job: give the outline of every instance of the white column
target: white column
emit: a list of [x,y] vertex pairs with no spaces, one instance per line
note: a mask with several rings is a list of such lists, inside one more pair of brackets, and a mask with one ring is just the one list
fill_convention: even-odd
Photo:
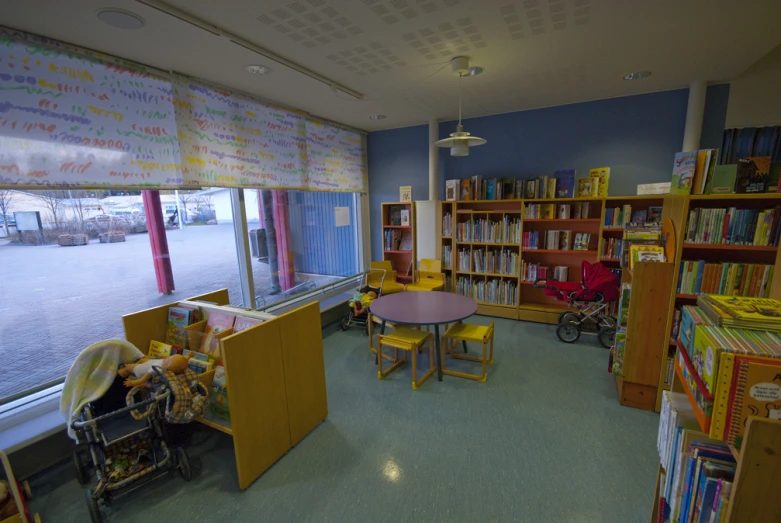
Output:
[[435,119],[430,119],[429,122],[429,201],[435,201],[439,199],[438,174],[438,159],[439,149],[434,143],[439,140],[439,132],[438,121]]
[[690,84],[682,151],[693,151],[700,149],[700,142],[705,105],[707,84],[703,80]]

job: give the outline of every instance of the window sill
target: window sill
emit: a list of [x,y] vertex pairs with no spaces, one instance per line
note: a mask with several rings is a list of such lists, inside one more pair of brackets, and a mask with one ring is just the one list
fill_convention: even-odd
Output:
[[59,408],[62,386],[61,384],[46,390],[16,401],[6,406],[0,415],[0,449],[9,454],[65,429],[65,423],[60,415]]

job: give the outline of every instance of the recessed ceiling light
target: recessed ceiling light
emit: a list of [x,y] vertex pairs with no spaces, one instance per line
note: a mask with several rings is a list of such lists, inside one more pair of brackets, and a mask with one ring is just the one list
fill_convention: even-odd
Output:
[[273,71],[270,67],[262,65],[249,65],[244,68],[248,73],[259,75],[265,75],[269,74]]
[[98,19],[111,27],[124,30],[139,30],[146,24],[143,18],[131,12],[120,9],[110,8],[97,10],[96,15]]
[[468,76],[476,76],[482,73],[485,70],[481,67],[475,66],[470,66],[468,70]]
[[650,71],[638,71],[640,72],[635,72],[627,74],[622,78],[625,80],[635,80],[642,79],[646,78],[652,74]]
[[369,117],[372,120],[381,120],[386,118],[386,115],[378,114],[377,115],[373,115]]

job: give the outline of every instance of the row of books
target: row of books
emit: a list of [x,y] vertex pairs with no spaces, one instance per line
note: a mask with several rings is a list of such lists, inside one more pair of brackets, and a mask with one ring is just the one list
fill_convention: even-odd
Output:
[[774,271],[774,265],[735,263],[707,263],[703,260],[696,261],[684,261],[680,263],[677,293],[686,294],[698,294],[702,293],[756,297],[769,297],[771,283]]
[[442,224],[442,237],[452,237],[452,228],[453,222],[451,213],[444,213]]
[[610,238],[603,241],[602,247],[601,258],[620,258],[623,251],[623,239],[617,238]]
[[763,211],[748,209],[725,208],[709,209],[690,209],[685,235],[685,243],[708,244],[752,245],[777,246],[781,232],[778,221],[781,217],[781,206]]
[[522,262],[521,271],[521,281],[535,282],[538,280],[544,280],[552,277],[551,267],[548,265],[537,263]]
[[664,385],[668,387],[672,385],[673,381],[674,373],[674,358],[668,357],[665,364],[665,371]]
[[608,371],[617,376],[623,376],[623,363],[625,358],[626,344],[626,337],[630,308],[631,291],[632,287],[631,283],[621,283],[616,316],[617,322],[617,328],[614,345],[610,350],[608,364]]
[[631,205],[627,204],[620,207],[606,208],[605,212],[604,226],[614,228],[624,227],[628,222],[637,225],[643,225],[647,223],[661,223],[662,206],[652,206],[647,209],[633,210]]
[[544,175],[528,180],[508,178],[490,178],[484,179],[481,175],[461,180],[446,180],[446,201],[471,200],[537,199],[545,199],[583,197],[607,197],[608,191],[610,167],[602,167],[590,170],[587,178],[578,179],[576,189],[576,170],[557,170],[553,176]]
[[736,471],[735,459],[727,445],[714,440],[700,430],[695,414],[685,394],[663,391],[657,446],[662,468],[659,486],[659,521],[720,523],[726,520],[726,515]]
[[671,187],[671,194],[736,194],[753,193],[778,192],[778,184],[771,185],[771,179],[779,180],[770,174],[772,169],[777,174],[781,165],[772,163],[772,158],[768,156],[760,157],[747,157],[739,159],[737,164],[716,165],[718,149],[706,149],[701,151],[680,152],[675,155]]
[[707,294],[699,294],[697,304],[714,323],[715,325],[729,327],[776,331],[781,332],[781,302],[768,298],[736,297]]
[[383,247],[385,251],[412,250],[412,234],[410,230],[388,229],[384,231],[384,238]]
[[517,244],[519,242],[521,234],[521,222],[520,218],[512,218],[509,216],[505,216],[500,220],[477,219],[469,221],[456,223],[456,241],[463,242],[487,242]]
[[473,298],[478,301],[492,304],[511,305],[518,305],[519,295],[517,282],[512,280],[492,279],[487,281],[481,280],[474,280],[468,277],[458,277],[456,280],[456,293]]
[[718,155],[718,149],[702,149],[704,150],[675,153],[670,193],[686,195],[691,194],[710,194],[709,189],[713,182]]
[[442,250],[442,265],[443,269],[452,269],[453,265],[453,260],[452,245],[443,245]]
[[584,219],[589,218],[590,212],[590,202],[575,202],[571,204],[545,204],[529,203],[524,206],[524,218],[529,219]]
[[518,269],[519,253],[506,249],[500,250],[481,249],[473,249],[471,252],[467,249],[460,249],[458,252],[457,270],[461,271],[499,274],[518,275]]

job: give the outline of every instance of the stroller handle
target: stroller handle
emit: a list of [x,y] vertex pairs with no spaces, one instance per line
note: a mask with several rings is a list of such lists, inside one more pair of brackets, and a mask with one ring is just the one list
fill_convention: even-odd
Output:
[[92,426],[99,422],[112,417],[123,414],[135,409],[157,402],[166,398],[171,394],[170,388],[165,390],[165,391],[150,398],[133,404],[92,419],[83,421],[75,420],[70,424],[73,429],[80,429],[87,426]]

